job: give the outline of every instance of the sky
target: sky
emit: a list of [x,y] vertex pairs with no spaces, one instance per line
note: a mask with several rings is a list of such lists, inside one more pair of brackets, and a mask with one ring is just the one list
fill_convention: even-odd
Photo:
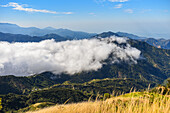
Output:
[[16,24],[23,27],[35,27],[44,28],[50,26],[56,28],[65,28],[73,30],[94,33],[99,33],[109,31],[118,32],[118,31],[136,34],[136,35],[149,37],[160,38],[166,38],[170,39],[170,0],[0,0],[0,23],[11,23]]

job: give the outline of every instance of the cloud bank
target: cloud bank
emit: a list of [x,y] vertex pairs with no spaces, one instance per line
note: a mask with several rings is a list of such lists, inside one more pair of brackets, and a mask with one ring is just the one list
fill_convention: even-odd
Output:
[[[45,40],[40,42],[30,43],[16,43],[0,42],[0,52],[1,50],[0,59],[0,75],[10,75],[27,76],[33,74],[42,73],[40,72],[50,71],[56,74],[64,73],[71,74],[77,73],[83,71],[97,70],[100,69],[105,62],[104,62],[109,56],[111,63],[126,61],[124,62],[130,62],[137,63],[137,59],[140,57],[140,53],[142,53],[137,49],[132,47],[128,44],[127,43],[125,38],[121,38],[113,36],[109,38],[90,39],[76,40],[70,41],[56,42],[53,40]],[[112,42],[114,41],[118,43],[117,44]]]
[[45,13],[58,14],[74,14],[71,12],[59,12],[46,10],[42,10],[30,8],[26,8],[23,6],[29,6],[25,4],[21,5],[18,5],[20,4],[13,2],[11,2],[5,5],[1,5],[1,7],[13,7],[14,10],[17,10],[29,12],[38,12]]

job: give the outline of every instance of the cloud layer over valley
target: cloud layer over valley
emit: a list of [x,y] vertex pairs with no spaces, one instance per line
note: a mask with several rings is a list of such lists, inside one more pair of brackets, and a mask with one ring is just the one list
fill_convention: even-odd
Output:
[[[129,62],[137,63],[137,59],[141,58],[140,57],[140,53],[142,53],[137,49],[130,46],[127,42],[125,38],[122,38],[113,36],[109,38],[75,40],[72,41],[56,42],[53,40],[45,40],[40,42],[32,43],[16,43],[0,42],[0,52],[1,50],[0,59],[0,75],[6,75],[27,76],[33,74],[42,73],[40,72],[50,71],[56,74],[65,73],[72,74],[83,71],[97,70],[100,69],[105,62],[104,61],[109,58],[111,63],[119,63],[123,61],[130,63]],[[117,42],[117,45],[116,43],[112,42]]]

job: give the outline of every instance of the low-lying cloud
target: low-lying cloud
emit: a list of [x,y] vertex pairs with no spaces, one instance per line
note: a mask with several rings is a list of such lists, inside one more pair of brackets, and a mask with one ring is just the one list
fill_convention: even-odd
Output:
[[[0,52],[1,50],[0,59],[0,75],[12,75],[25,76],[33,74],[42,73],[40,72],[50,71],[56,74],[65,73],[72,74],[77,73],[83,71],[97,70],[100,69],[105,62],[104,61],[109,58],[111,62],[112,63],[125,61],[126,62],[130,62],[137,63],[137,59],[139,59],[140,55],[141,52],[137,49],[130,46],[127,42],[125,38],[121,38],[113,36],[109,38],[90,39],[76,40],[70,41],[56,42],[53,40],[46,40],[39,42],[31,43],[16,43],[0,42]],[[113,43],[113,42],[117,42],[118,43]]]

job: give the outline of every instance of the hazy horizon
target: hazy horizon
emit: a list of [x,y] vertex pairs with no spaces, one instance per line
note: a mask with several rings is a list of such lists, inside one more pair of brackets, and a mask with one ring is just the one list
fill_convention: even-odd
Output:
[[42,1],[38,0],[12,0],[14,1],[8,0],[0,1],[0,10],[1,14],[0,21],[2,23],[9,23],[16,24],[22,27],[33,27],[44,28],[50,26],[58,29],[59,28],[70,29],[76,31],[81,31],[93,33],[99,33],[108,31],[119,32],[117,31],[131,33],[140,36],[158,38],[164,38],[169,39],[170,35],[169,30],[170,32],[170,1],[168,0],[83,0],[85,1],[75,0],[70,1],[68,0],[51,0],[50,2],[47,0]]

